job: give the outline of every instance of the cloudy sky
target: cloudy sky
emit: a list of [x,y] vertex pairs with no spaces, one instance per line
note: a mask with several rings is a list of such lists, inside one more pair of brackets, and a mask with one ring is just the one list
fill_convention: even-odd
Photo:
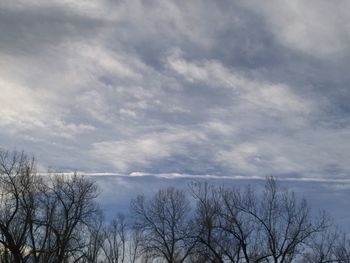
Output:
[[24,150],[36,156],[43,168],[50,167],[56,171],[112,172],[124,174],[146,173],[157,174],[172,173],[196,175],[263,177],[271,175],[281,178],[308,178],[345,179],[350,171],[350,88],[350,48],[350,1],[300,0],[293,1],[225,0],[221,1],[105,0],[94,1],[82,0],[5,0],[0,2],[0,144],[1,148]]

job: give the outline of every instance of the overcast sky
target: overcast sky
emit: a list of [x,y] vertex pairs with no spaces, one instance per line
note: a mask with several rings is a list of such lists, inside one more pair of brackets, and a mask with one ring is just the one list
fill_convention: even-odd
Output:
[[122,1],[30,0],[6,0],[0,2],[0,144],[1,148],[24,150],[36,156],[43,170],[49,167],[57,171],[77,170],[86,172],[147,173],[172,173],[198,175],[264,177],[270,175],[278,177],[339,179],[348,177],[350,170],[350,85],[350,2],[337,0],[279,1],[241,0],[203,1],[126,0]]

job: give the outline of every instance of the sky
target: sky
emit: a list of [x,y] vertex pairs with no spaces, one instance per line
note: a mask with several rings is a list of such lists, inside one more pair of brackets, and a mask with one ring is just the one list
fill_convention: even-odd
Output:
[[330,0],[293,1],[225,0],[220,1],[106,0],[93,1],[83,0],[5,0],[0,2],[0,148],[22,150],[35,156],[42,171],[49,169],[57,172],[77,170],[88,173],[116,173],[130,176],[152,174],[161,181],[159,174],[196,176],[262,178],[273,176],[282,179],[309,180],[322,183],[326,180],[339,180],[339,186],[350,176],[350,91],[349,87],[350,49],[350,1]]
[[[192,208],[194,207],[193,200],[189,185],[194,182],[208,183],[217,187],[236,188],[245,189],[249,187],[259,196],[262,192],[266,183],[265,178],[227,177],[220,177],[214,178],[206,176],[190,176],[186,175],[182,176],[171,174],[150,174],[142,176],[137,176],[90,174],[88,178],[95,180],[101,192],[97,200],[104,212],[105,219],[108,220],[120,213],[130,216],[130,201],[134,199],[138,194],[143,194],[149,199],[159,188],[163,189],[170,186],[182,189],[186,192],[188,198],[192,203]],[[350,215],[349,210],[350,180],[308,180],[304,178],[295,179],[289,178],[290,179],[277,180],[278,189],[293,192],[299,201],[306,200],[310,210],[310,214],[313,219],[318,217],[325,212],[328,218],[343,231],[350,234]]]

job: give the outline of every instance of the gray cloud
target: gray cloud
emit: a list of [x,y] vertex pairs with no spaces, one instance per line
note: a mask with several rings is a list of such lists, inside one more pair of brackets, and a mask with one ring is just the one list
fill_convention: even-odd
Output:
[[58,170],[111,171],[122,172],[213,174],[219,176],[260,176],[273,175],[281,177],[345,178],[350,170],[347,158],[349,154],[349,97],[348,17],[341,3],[331,5],[326,1],[297,1],[292,3],[231,1],[137,1],[41,1],[3,1],[0,5],[0,64],[2,71],[0,78],[0,146],[27,150],[37,156],[44,167],[50,166]]

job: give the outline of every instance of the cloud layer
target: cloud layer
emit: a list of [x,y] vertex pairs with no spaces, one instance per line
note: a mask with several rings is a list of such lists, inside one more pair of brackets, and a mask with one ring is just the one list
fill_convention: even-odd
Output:
[[344,178],[349,174],[350,166],[347,158],[350,154],[349,104],[350,96],[348,68],[350,64],[348,44],[350,19],[346,12],[347,4],[340,1],[331,4],[327,1],[271,1],[267,3],[259,1],[143,1],[139,0],[119,1],[70,1],[17,0],[0,2],[0,27],[2,34],[0,41],[0,147],[23,149],[37,156],[45,167],[49,166],[57,170],[111,171],[123,173],[141,172],[152,173],[173,173],[256,176]]

